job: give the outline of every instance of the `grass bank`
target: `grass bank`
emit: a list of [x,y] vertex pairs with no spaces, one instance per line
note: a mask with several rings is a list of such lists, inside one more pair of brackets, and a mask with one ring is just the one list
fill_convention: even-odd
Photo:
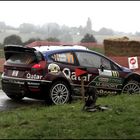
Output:
[[104,54],[104,48],[89,48],[92,50],[96,52],[98,52],[102,54]]
[[0,48],[0,58],[4,58],[4,53],[3,49]]
[[5,139],[23,139],[21,138],[28,139],[103,139],[133,139],[140,138],[140,109],[139,111],[140,103],[140,95],[131,95],[133,96],[125,95],[120,95],[116,96],[110,96],[102,98],[98,98],[97,104],[105,105],[109,105],[111,109],[107,111],[101,112],[85,112],[81,111],[83,104],[81,101],[74,102],[70,104],[67,104],[59,106],[45,106],[43,105],[39,106],[37,105],[19,108],[15,110],[0,112],[0,138]]

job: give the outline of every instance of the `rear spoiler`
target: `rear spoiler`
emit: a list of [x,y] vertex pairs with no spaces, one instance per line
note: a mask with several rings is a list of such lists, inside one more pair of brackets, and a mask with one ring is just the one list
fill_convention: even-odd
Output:
[[18,45],[6,45],[4,48],[4,52],[6,60],[14,53],[25,53],[23,52],[35,53],[36,49],[35,48],[31,48],[25,47]]

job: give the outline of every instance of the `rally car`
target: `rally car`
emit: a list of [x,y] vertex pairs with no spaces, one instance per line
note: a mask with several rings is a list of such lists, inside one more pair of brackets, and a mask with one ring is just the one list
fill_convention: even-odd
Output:
[[85,89],[92,87],[97,88],[97,95],[103,95],[123,93],[127,93],[131,94],[136,93],[140,93],[140,75],[131,71],[131,70],[125,67],[121,66],[107,57],[99,53],[90,50],[85,47],[81,46],[57,46],[37,47],[31,48],[13,45],[9,45],[4,48],[5,56],[6,61],[4,65],[4,71],[2,75],[2,89],[6,94],[9,97],[14,100],[20,100],[25,97],[40,99],[46,100],[47,102],[55,104],[63,104],[68,102],[74,96],[81,96],[81,76],[77,76],[75,71],[77,68],[86,70],[86,75],[83,76],[84,84]]

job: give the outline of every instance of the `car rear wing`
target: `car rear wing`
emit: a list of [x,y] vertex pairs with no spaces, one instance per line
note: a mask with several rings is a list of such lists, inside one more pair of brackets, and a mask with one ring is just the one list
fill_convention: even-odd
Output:
[[4,48],[5,59],[8,60],[10,56],[16,53],[23,53],[27,52],[31,53],[36,54],[36,49],[34,48],[30,48],[17,45],[6,45]]

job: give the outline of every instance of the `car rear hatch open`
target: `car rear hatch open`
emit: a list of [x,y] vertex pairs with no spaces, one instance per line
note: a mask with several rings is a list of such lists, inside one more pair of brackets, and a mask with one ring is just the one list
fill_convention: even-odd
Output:
[[30,48],[18,46],[9,45],[4,48],[5,57],[6,61],[4,65],[4,71],[3,75],[9,77],[21,78],[37,80],[41,80],[43,77],[46,64],[46,62],[42,53],[33,48]]

